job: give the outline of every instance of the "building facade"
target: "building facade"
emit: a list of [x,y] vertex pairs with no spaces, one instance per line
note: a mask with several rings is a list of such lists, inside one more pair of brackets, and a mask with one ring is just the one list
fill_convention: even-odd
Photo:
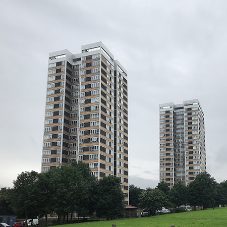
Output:
[[93,175],[99,179],[105,176],[113,175],[121,178],[121,186],[125,196],[125,203],[128,204],[128,103],[127,72],[120,62],[114,59],[114,55],[101,42],[85,45],[81,47],[81,53],[73,54],[66,50],[54,52],[49,54],[49,60],[47,86],[45,117],[42,162],[42,173],[58,166],[69,164],[73,161],[82,161],[90,167]]
[[195,100],[184,101],[183,104],[179,104],[175,105],[174,103],[161,104],[159,105],[160,117],[160,182],[163,181],[167,183],[170,187],[174,185],[174,183],[181,181],[187,185],[194,180],[199,173],[206,171],[206,159],[205,138],[204,115],[199,102],[196,98]]

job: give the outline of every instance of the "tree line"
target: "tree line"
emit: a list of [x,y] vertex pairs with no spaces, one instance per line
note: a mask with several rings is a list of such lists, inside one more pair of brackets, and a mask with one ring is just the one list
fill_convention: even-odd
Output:
[[39,216],[46,216],[46,226],[47,224],[47,214],[57,214],[59,219],[63,219],[63,222],[72,220],[72,214],[76,212],[80,217],[84,217],[95,212],[97,217],[104,217],[108,219],[123,217],[124,213],[124,195],[121,189],[121,183],[120,178],[112,176],[105,177],[98,181],[92,174],[88,166],[81,162],[75,162],[70,165],[66,165],[43,173],[38,173],[34,171],[28,172],[22,172],[13,183],[13,188],[2,188],[0,192],[0,213],[4,214],[7,209],[7,215],[10,212],[23,217],[27,220],[27,218],[33,218]]
[[174,184],[173,188],[169,188],[166,182],[160,182],[155,189],[147,188],[145,191],[133,185],[129,185],[129,196],[130,204],[144,209],[148,210],[151,215],[154,215],[157,210],[161,210],[163,206],[164,207],[171,208],[175,208],[176,212],[181,210],[179,207],[183,205],[191,205],[195,210],[196,206],[200,206],[202,209],[209,208],[221,205],[224,206],[227,204],[227,181],[224,181],[218,184],[215,180],[208,172],[203,172],[196,176],[195,180],[187,186],[180,181]]
[[[59,220],[66,221],[72,220],[72,214],[76,212],[80,218],[96,213],[96,217],[101,218],[103,217],[109,219],[124,217],[124,195],[121,189],[121,183],[120,178],[112,176],[105,177],[98,181],[91,173],[90,169],[85,163],[79,162],[75,162],[70,165],[64,166],[42,173],[38,173],[34,171],[28,172],[22,172],[13,183],[13,188],[2,188],[0,191],[0,214],[15,214],[26,219],[45,216],[47,226],[47,214],[57,214]],[[131,184],[129,188],[129,200],[131,205],[148,210],[151,215],[154,215],[157,210],[161,210],[163,207],[180,209],[180,205],[189,205],[194,207],[199,206],[203,208],[214,207],[219,205],[223,206],[227,204],[227,180],[218,184],[212,176],[208,172],[204,172],[197,175],[196,179],[186,187],[181,181],[177,183],[170,189],[166,182],[160,182],[155,189],[148,188],[144,190]]]

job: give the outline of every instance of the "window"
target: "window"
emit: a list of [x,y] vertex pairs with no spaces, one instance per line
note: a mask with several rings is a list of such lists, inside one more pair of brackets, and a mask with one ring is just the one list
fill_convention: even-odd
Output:
[[77,138],[77,136],[75,135],[71,135],[73,136],[69,136],[69,139],[70,141],[78,139]]
[[82,161],[83,159],[83,155],[79,155],[79,161]]
[[78,110],[78,106],[71,106],[70,109],[72,111],[77,111]]
[[111,88],[111,84],[108,80],[106,84]]
[[53,119],[47,119],[49,120],[45,120],[45,124],[53,124]]
[[54,94],[54,90],[48,90],[47,93],[47,95],[53,95]]
[[55,74],[56,73],[56,69],[50,69],[52,70],[48,70],[48,74]]
[[92,97],[94,95],[98,95],[99,94],[99,90],[92,90],[91,93]]
[[89,156],[89,160],[99,159],[98,158],[98,154],[90,154]]
[[89,149],[91,151],[98,151],[98,145],[93,145],[95,146],[90,146]]
[[85,82],[86,78],[87,77],[82,77],[81,80],[81,82]]
[[79,85],[73,85],[72,84],[71,89],[79,89]]
[[99,121],[91,121],[90,123],[90,127],[97,126],[99,125]]
[[98,66],[100,63],[100,61],[93,61],[92,64],[92,66]]
[[90,132],[90,134],[99,134],[99,129],[91,129]]
[[51,155],[51,150],[43,150],[43,155]]
[[99,97],[94,97],[96,98],[91,98],[91,103],[99,102]]
[[84,142],[84,138],[80,138],[79,140],[79,144],[83,144]]
[[45,140],[52,139],[52,134],[46,134],[48,135],[44,135],[43,139]]
[[80,131],[80,136],[83,136],[84,135],[84,131]]
[[50,163],[50,158],[43,158],[43,163]]
[[56,62],[52,63],[49,63],[49,68],[56,67]]
[[71,96],[76,97],[74,96],[78,96],[79,92],[77,91],[78,92],[73,92],[72,91]]
[[72,104],[78,103],[78,99],[71,99],[70,102]]
[[71,122],[70,120],[70,125],[77,125],[77,120],[72,120]]
[[54,97],[50,97],[46,99],[46,102],[54,102]]
[[47,110],[52,109],[54,108],[54,104],[49,104],[51,105],[46,105],[46,108]]
[[77,83],[78,82],[78,78],[72,78],[71,81],[73,83]]
[[[74,76],[78,76],[79,75],[79,71],[75,71],[74,74]],[[74,65],[74,68],[78,68],[80,67],[75,67]],[[78,82],[78,81],[79,80],[75,81]],[[78,79],[77,77],[76,79]]]
[[43,172],[47,172],[50,168],[50,166],[43,166],[42,169]]
[[55,76],[49,76],[48,79],[48,81],[54,81],[55,80]]
[[94,171],[92,171],[92,175],[96,177],[98,177],[98,172]]
[[91,73],[96,73],[100,71],[100,68],[93,68],[92,70],[91,68]]
[[99,118],[99,113],[92,113],[91,115],[90,113],[90,118],[93,119],[95,118]]
[[90,140],[90,142],[98,142],[98,137],[91,137]]
[[91,80],[93,81],[94,80],[99,80],[100,79],[100,75],[93,75],[95,76],[91,76]]
[[92,59],[100,58],[100,54],[94,54],[93,56],[92,54]]
[[46,117],[50,117],[53,116],[53,112],[46,112],[45,115]]
[[45,127],[45,130],[43,131],[48,132],[52,131],[52,127]]
[[99,110],[99,106],[97,105],[93,105],[95,106],[91,106],[91,111]]
[[91,88],[100,87],[100,83],[98,82],[94,83],[91,83]]
[[47,88],[54,88],[55,87],[55,83],[49,83],[51,84],[47,84]]
[[98,163],[94,162],[96,163],[89,163],[89,168],[98,168]]
[[80,147],[79,150],[80,153],[83,152],[83,147]]
[[77,113],[71,113],[70,116],[70,118],[77,118]]
[[77,143],[69,143],[68,146],[70,148],[76,148],[77,147]]

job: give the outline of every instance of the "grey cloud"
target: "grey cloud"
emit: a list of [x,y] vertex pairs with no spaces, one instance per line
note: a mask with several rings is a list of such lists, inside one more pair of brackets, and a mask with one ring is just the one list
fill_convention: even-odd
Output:
[[150,187],[151,188],[155,188],[158,184],[159,181],[157,180],[150,179],[146,179],[141,177],[135,176],[131,175],[133,176],[130,176],[129,180],[129,184],[134,184],[136,186],[142,188],[140,189],[145,189]]
[[[101,0],[93,1],[89,0],[79,1],[42,0],[38,1],[20,0],[22,1],[2,0],[0,9],[1,19],[0,24],[1,34],[0,39],[1,59],[0,63],[1,69],[0,97],[1,109],[0,129],[1,158],[6,163],[10,162],[13,167],[7,170],[7,178],[4,177],[7,168],[0,166],[0,181],[3,186],[12,185],[12,182],[21,171],[33,169],[40,172],[44,117],[48,53],[54,51],[68,48],[73,53],[79,52],[81,45],[101,40],[128,71],[129,95],[129,164],[137,162],[139,167],[141,161],[146,161],[137,172],[138,176],[143,176],[143,171],[152,172],[151,177],[155,183],[158,177],[159,155],[159,123],[158,108],[160,103],[174,102],[179,104],[184,100],[198,98],[201,103],[205,116],[207,159],[207,169],[210,174],[220,181],[225,180],[225,147],[227,118],[226,95],[227,71],[226,67],[227,49],[226,44],[227,2],[223,0],[217,1],[205,0],[191,1],[187,0],[159,1],[108,1]],[[145,180],[133,177],[135,168],[129,167],[129,177],[137,183],[143,185]],[[17,163],[22,163],[24,168],[18,167]]]
[[130,166],[130,168],[141,169],[141,167],[135,166]]
[[145,171],[142,173],[151,174],[153,173],[150,171]]

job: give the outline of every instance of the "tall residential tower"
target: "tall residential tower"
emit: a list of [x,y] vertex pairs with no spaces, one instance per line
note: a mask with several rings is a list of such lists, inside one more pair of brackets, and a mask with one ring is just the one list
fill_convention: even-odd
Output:
[[204,115],[199,102],[196,98],[195,100],[184,101],[183,104],[179,104],[175,105],[174,103],[161,104],[159,107],[160,115],[160,182],[163,181],[167,183],[171,188],[176,182],[181,181],[187,185],[194,180],[199,173],[206,171],[206,159],[205,138]]
[[44,172],[61,165],[65,165],[80,160],[87,164],[91,169],[93,175],[99,179],[105,176],[112,175],[120,177],[122,189],[125,195],[125,203],[128,204],[128,103],[127,80],[127,72],[118,60],[114,60],[113,54],[100,42],[95,43],[82,46],[81,53],[73,54],[66,50],[50,53],[49,59],[45,118],[43,151],[42,160],[42,171]]

